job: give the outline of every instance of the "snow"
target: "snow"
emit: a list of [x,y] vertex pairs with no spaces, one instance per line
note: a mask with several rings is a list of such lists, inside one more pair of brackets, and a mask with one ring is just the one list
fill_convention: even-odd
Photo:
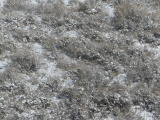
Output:
[[24,30],[29,31],[29,28],[31,27],[27,26],[24,28]]
[[[57,63],[55,61],[51,61],[43,56],[43,52],[45,53],[44,49],[43,48],[40,44],[36,43],[34,44],[33,45],[33,53],[40,57],[40,61],[39,61],[41,66],[38,71],[37,73],[39,76],[38,78],[39,82],[43,82],[47,81],[48,78],[57,78],[57,77],[61,79],[59,79],[62,84],[61,85],[62,88],[69,88],[73,87],[73,81],[69,78],[64,79],[62,78],[64,74],[65,76],[66,72],[58,68],[57,67]],[[36,90],[38,86],[36,84],[35,86],[31,85],[30,86],[31,90]],[[69,61],[68,57],[65,56],[65,55],[61,55],[64,56],[65,59]]]
[[61,76],[62,72],[61,70],[56,67],[57,66],[56,62],[51,61],[46,58],[44,58],[43,53],[43,52],[45,53],[44,49],[43,48],[40,44],[37,43],[33,44],[32,49],[34,51],[31,51],[39,57],[39,61],[41,66],[39,70],[38,69],[38,73],[41,77],[40,76],[41,80],[45,80],[49,77],[52,77]]
[[69,5],[70,0],[63,0],[63,1],[65,5]]
[[32,0],[30,1],[32,4],[36,4],[34,5],[38,4],[37,0]]
[[59,55],[59,57],[63,59],[64,59],[66,63],[71,64],[76,64],[77,62],[77,61],[64,54]]
[[37,43],[36,43],[34,44],[33,45],[33,51],[38,54],[42,54],[43,53],[43,49],[42,46]]
[[73,86],[73,82],[70,78],[66,78],[68,79],[62,80],[62,87],[65,88],[73,88],[74,84]]
[[112,38],[111,37],[113,33],[103,33],[104,37],[108,38]]
[[85,0],[76,0],[80,2],[85,2]]
[[109,83],[109,87],[110,86],[115,83],[117,82],[123,85],[125,85],[126,75],[127,74],[119,74],[114,78],[113,78],[112,82]]
[[54,77],[62,75],[60,73],[62,72],[60,70],[56,69],[56,62],[52,62],[47,59],[42,59],[40,62],[42,65],[40,69],[38,71],[39,74],[42,75],[43,78],[44,76],[47,77]]
[[[24,43],[18,43],[15,39],[15,44],[18,51],[20,51],[25,48],[29,45],[31,46],[31,53],[33,53],[38,60],[39,65],[38,66],[38,71],[32,74],[32,73],[25,75],[17,72],[17,76],[16,80],[24,83],[26,88],[27,93],[28,91],[35,94],[38,90],[39,84],[37,83],[47,83],[49,78],[58,79],[58,82],[60,82],[62,89],[72,88],[74,86],[73,81],[68,75],[67,77],[67,71],[62,70],[57,67],[57,62],[46,57],[49,53],[50,56],[50,53],[45,50],[41,44],[37,43],[30,43],[32,44]],[[144,44],[137,41],[134,45],[137,49],[146,50],[150,51],[153,55],[153,59],[159,59],[160,55],[160,46],[156,47],[152,47],[148,44]],[[153,114],[144,110],[139,106],[133,106],[133,110],[136,115],[141,117],[145,120],[153,120]],[[115,72],[115,76],[109,85],[111,85],[110,86],[117,82],[125,86],[126,74],[118,74],[118,76]],[[115,17],[115,8],[110,4],[105,5],[105,10],[108,14],[108,16],[107,16],[109,19]],[[0,72],[4,72],[7,65],[11,61],[7,59],[2,58],[1,60],[0,58]],[[74,38],[76,38],[78,34],[78,31],[66,31],[63,35],[67,37]],[[74,60],[62,53],[62,57],[67,64],[76,64],[76,60]],[[21,116],[28,117],[32,115],[37,113],[37,111],[33,110],[29,110],[31,111],[26,111],[21,114]],[[49,98],[57,107],[59,109],[58,105],[60,101],[61,100],[56,98],[56,97]],[[48,33],[48,35],[51,35],[52,30],[51,32],[48,28],[44,28],[41,30],[45,33]],[[112,32],[108,33],[110,32],[102,34],[107,38],[109,38],[113,36]],[[114,116],[110,115],[107,115],[109,116],[103,120],[114,120]],[[71,0],[61,0],[63,1],[65,5],[69,5]],[[0,0],[0,5],[2,8],[5,1],[6,0]],[[37,0],[30,0],[30,3],[37,4],[38,4]],[[29,31],[30,27],[26,26],[23,30]],[[41,17],[37,16],[37,21],[41,22]],[[91,9],[92,14],[93,13],[97,12],[96,9]],[[9,39],[10,38],[6,35],[3,36],[7,38],[5,39]],[[117,97],[120,98],[120,94],[116,94]],[[82,87],[79,88],[83,91],[85,89]],[[39,1],[45,2],[48,0],[41,0]],[[83,2],[86,0],[79,0],[77,1]],[[111,78],[107,77],[105,78],[108,80]],[[118,40],[118,36],[119,35],[115,36]],[[0,100],[4,99],[5,98],[0,98]],[[4,106],[1,103],[0,106]],[[36,79],[38,81],[33,81]],[[149,12],[153,12],[155,11],[151,11]],[[113,64],[113,63],[114,62],[110,63]]]
[[[61,0],[65,5],[69,5],[72,0]],[[29,2],[35,5],[39,4],[38,3],[37,0],[30,0]],[[40,3],[46,3],[48,1],[46,0],[39,0]],[[82,2],[86,1],[84,0],[78,0],[76,1]],[[54,0],[55,2],[60,0]]]
[[0,72],[4,72],[7,65],[10,61],[11,60],[5,59],[1,61],[0,59]]
[[110,4],[109,4],[105,6],[105,11],[108,13],[109,17],[113,18],[114,16],[115,18],[115,11],[114,7]]
[[2,8],[6,0],[0,0],[0,5]]
[[38,16],[37,15],[35,19],[40,22],[42,21],[42,18]]
[[160,46],[154,48],[152,47],[148,44],[141,43],[137,42],[134,43],[136,44],[134,44],[136,48],[143,50],[141,51],[147,50],[152,53],[155,53],[153,54],[154,56],[153,60],[154,59],[158,59],[160,56]]
[[108,33],[106,33],[105,36],[106,38],[110,38],[110,34]]
[[75,31],[69,31],[65,33],[64,36],[73,38],[77,37],[77,32]]
[[31,115],[28,113],[24,112],[20,114],[22,115],[21,116],[25,117],[29,117]]
[[135,114],[136,115],[140,116],[141,117],[145,120],[154,120],[154,115],[151,113],[144,110],[139,106],[132,106],[131,109]]
[[[73,0],[62,0],[65,5],[69,5],[69,3]],[[78,0],[76,1],[82,2],[86,1],[84,0]]]
[[32,83],[27,83],[29,84],[26,84],[30,90],[30,91],[34,91],[38,89],[39,85],[40,84],[32,85],[30,84]]
[[57,66],[56,62],[52,62],[47,59],[43,59],[41,63],[42,65],[40,69],[38,71],[39,76],[38,80],[41,82],[47,81],[48,78],[59,78],[59,82],[61,82],[61,85],[62,89],[67,88],[72,88],[73,86],[73,81],[69,78],[68,77],[64,79],[61,77],[64,77],[62,76],[66,74],[64,70],[63,72],[62,70],[57,68]]
[[144,111],[139,115],[142,115],[140,116],[144,118],[144,120],[154,120],[153,114],[149,112],[145,111]]
[[19,49],[23,49],[23,47],[24,47],[22,43],[16,43],[17,48]]
[[114,119],[113,115],[108,115],[108,117],[103,120],[114,120]]
[[91,13],[96,13],[98,11],[95,9],[91,9]]

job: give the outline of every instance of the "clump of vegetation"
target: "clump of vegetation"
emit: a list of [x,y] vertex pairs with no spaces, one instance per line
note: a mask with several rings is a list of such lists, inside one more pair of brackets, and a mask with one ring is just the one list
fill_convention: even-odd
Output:
[[[4,38],[2,44],[0,44],[0,54],[6,58],[11,60],[11,62],[4,72],[0,73],[0,81],[4,84],[0,86],[0,91],[3,95],[5,100],[1,100],[4,110],[0,108],[0,112],[5,113],[1,116],[5,119],[77,119],[104,119],[112,116],[113,119],[144,119],[134,111],[133,107],[138,106],[142,109],[138,111],[142,111],[159,114],[156,106],[159,100],[159,55],[157,55],[160,35],[158,24],[159,22],[158,1],[138,0],[87,0],[83,2],[72,0],[68,6],[62,2],[49,0],[46,2],[37,1],[37,4],[32,4],[28,1],[18,0],[7,0],[2,11],[2,15],[3,33]],[[109,16],[109,8],[112,8],[115,16]],[[34,46],[37,51],[30,49]],[[7,116],[9,110],[11,115]],[[150,8],[147,7],[149,3]],[[151,8],[152,13],[149,12]],[[25,80],[18,80],[23,78]]]
[[37,70],[37,64],[38,66],[36,59],[35,58],[28,55],[16,55],[12,57],[12,64],[15,66],[13,67],[17,67],[21,72],[36,72]]

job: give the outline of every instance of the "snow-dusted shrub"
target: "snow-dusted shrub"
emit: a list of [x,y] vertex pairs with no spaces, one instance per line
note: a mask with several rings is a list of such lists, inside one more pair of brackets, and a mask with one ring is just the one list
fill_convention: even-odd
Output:
[[13,66],[18,68],[20,71],[21,72],[36,72],[37,68],[37,62],[35,58],[31,56],[26,54],[25,55],[21,54],[23,55],[14,55],[12,58],[12,62]]
[[65,55],[60,55],[62,56],[58,56],[57,59],[58,63],[57,64],[58,67],[65,70],[70,70],[74,69],[78,66],[76,62],[76,60],[72,59],[69,57]]
[[[0,48],[4,57],[11,58],[12,62],[3,73],[0,73],[0,92],[7,96],[1,95],[5,100],[0,104],[0,109],[3,114],[4,119],[80,119],[84,120],[95,119],[114,119],[120,120],[126,119],[130,120],[139,119],[143,119],[138,115],[145,110],[151,113],[153,112],[158,113],[158,110],[155,106],[152,111],[150,106],[154,106],[159,101],[159,55],[157,54],[159,49],[159,26],[155,23],[159,20],[157,12],[149,13],[147,9],[141,9],[148,3],[152,6],[151,1],[147,0],[87,0],[84,2],[76,2],[76,0],[71,0],[68,6],[58,1],[55,3],[51,0],[47,2],[38,2],[34,5],[29,4],[21,0],[9,0],[5,6],[1,20],[4,33],[0,34],[6,39],[2,38],[3,44],[0,44]],[[138,114],[132,109],[137,106],[141,108]],[[114,13],[115,11],[115,16],[110,16],[108,12],[111,8]],[[15,2],[15,8],[11,5]],[[35,49],[31,48],[35,45]],[[108,6],[107,10],[104,8]],[[149,18],[145,17],[147,14]],[[11,114],[7,116],[8,112]],[[22,51],[21,49],[27,50]]]
[[[151,14],[150,12],[144,10],[144,5],[143,1],[142,3],[140,2],[136,4],[137,3],[126,1],[125,1],[115,6],[116,12],[116,16],[113,20],[112,23],[114,27],[115,30],[120,30],[124,32],[131,31],[138,31],[136,30],[142,31],[146,31],[150,32],[155,28],[157,23],[155,19],[157,19],[157,18],[154,14],[156,13]],[[150,1],[145,1],[145,6],[147,2],[149,3],[147,4],[152,4],[154,3]]]
[[0,44],[1,54],[3,53],[1,52],[7,51],[14,52],[16,49],[15,45],[11,42],[9,41],[5,41],[4,43]]
[[[147,85],[148,84],[146,84],[143,82],[138,82],[138,83],[133,85],[133,88],[130,89],[129,92],[131,96],[132,102],[135,106],[141,106],[141,108],[150,112],[158,111],[154,108],[157,106],[156,100],[157,102],[156,98],[151,97],[153,96],[153,92],[152,94],[149,92],[151,88],[149,90]],[[134,90],[135,88],[136,90],[136,91]]]
[[141,43],[145,43],[154,44],[156,45],[156,43],[160,42],[155,38],[158,37],[158,34],[154,34],[154,35],[153,37],[152,33],[148,32],[146,33],[140,33],[138,34],[138,38]]
[[7,1],[4,8],[5,8],[5,11],[7,7],[7,11],[11,11],[16,10],[17,11],[21,11],[25,10],[26,6],[25,2],[26,4],[26,1],[20,0],[7,0]]
[[[112,114],[114,117],[118,117],[118,118],[122,117],[121,114],[126,118],[126,114],[127,114],[130,108],[131,104],[124,96],[122,97],[121,95],[117,94],[108,94],[108,95],[104,97],[104,96],[102,97],[98,96],[94,98],[91,99],[91,100],[94,104],[96,106],[92,107],[92,114],[96,114],[95,113],[100,111],[97,110],[101,110],[101,114],[102,113],[104,112],[104,113],[110,115],[108,114]],[[103,114],[102,116],[104,117],[105,115]],[[107,113],[105,113],[106,110]]]
[[37,5],[35,11],[36,14],[42,14],[46,16],[50,16],[49,15],[53,17],[53,16],[57,18],[61,18],[59,17],[63,16],[67,9],[66,6],[65,6],[59,1],[57,1],[53,3],[39,4]]
[[133,31],[137,29],[138,25],[139,24],[140,24],[142,20],[141,16],[137,14],[138,11],[135,4],[134,7],[132,3],[132,5],[128,3],[123,3],[117,6],[116,7],[116,16],[113,20],[113,23],[115,30],[131,30]]
[[103,62],[103,57],[102,59],[99,53],[98,55],[98,50],[92,41],[84,40],[80,38],[71,38],[67,37],[69,38],[64,38],[57,43],[59,47],[60,48],[68,55],[73,58],[79,59],[86,60],[99,63],[102,62]]
[[77,10],[80,12],[82,12],[86,14],[90,14],[91,13],[92,15],[91,9],[94,8],[95,8],[97,1],[95,0],[86,0],[83,2],[78,2],[78,6]]
[[87,5],[88,4],[83,3],[79,3],[79,6],[78,11],[81,12],[87,13],[87,12],[89,8]]

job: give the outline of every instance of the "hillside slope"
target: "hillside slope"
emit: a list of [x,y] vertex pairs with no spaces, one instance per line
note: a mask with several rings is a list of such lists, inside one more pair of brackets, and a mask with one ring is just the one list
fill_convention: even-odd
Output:
[[60,0],[7,0],[1,5],[0,14],[0,120],[91,120],[158,120],[160,117],[160,41],[160,0]]

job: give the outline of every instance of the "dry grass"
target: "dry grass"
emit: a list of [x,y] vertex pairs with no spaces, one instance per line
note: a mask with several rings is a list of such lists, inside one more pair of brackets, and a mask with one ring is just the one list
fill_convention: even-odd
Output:
[[[0,54],[3,55],[7,51],[11,51],[11,61],[10,65],[3,74],[0,74],[0,81],[3,83],[12,81],[17,87],[17,92],[14,87],[12,98],[14,95],[29,94],[29,100],[36,98],[37,104],[35,105],[30,102],[24,108],[34,109],[44,111],[42,112],[55,108],[54,115],[63,119],[93,119],[96,117],[99,119],[107,118],[109,114],[114,116],[117,119],[133,119],[137,116],[131,110],[131,106],[142,104],[142,108],[149,110],[149,105],[157,101],[159,95],[157,83],[153,84],[153,81],[158,80],[159,66],[158,60],[152,60],[153,54],[151,51],[137,49],[134,45],[134,39],[137,39],[139,42],[155,46],[159,45],[159,27],[156,26],[159,20],[158,16],[158,12],[151,14],[147,11],[143,10],[147,7],[139,2],[123,0],[105,0],[99,1],[93,0],[89,0],[83,3],[74,1],[70,7],[67,7],[60,2],[43,4],[41,3],[37,6],[33,5],[29,6],[23,0],[8,0],[5,6],[3,13],[7,14],[4,18],[6,32],[8,34],[13,38],[12,42],[4,42],[0,46]],[[39,85],[37,92],[41,95],[47,97],[46,99],[38,98],[32,94],[33,90],[31,93],[21,84],[23,86],[18,87],[18,81],[14,82],[14,79],[18,79],[17,75],[31,75],[37,72],[39,65],[39,60],[29,51],[29,47],[24,47],[28,51],[20,51],[16,46],[16,42],[23,44],[28,44],[37,43],[43,46],[45,53],[44,57],[50,61],[56,61],[57,67],[67,73],[61,77],[49,78],[44,82],[40,82],[35,78],[29,82],[33,85]],[[103,10],[103,5],[108,3],[113,3],[114,7],[116,10],[116,17],[110,18],[110,21],[105,19],[108,13]],[[135,90],[142,93],[143,88],[146,88],[145,94],[145,98],[147,98],[149,90],[156,99],[150,99],[144,102],[142,96],[136,97],[137,93]],[[126,84],[123,85],[113,80],[120,74],[126,74],[125,80]],[[72,89],[68,87],[64,88],[62,82],[70,78],[73,82],[74,86]],[[59,108],[56,109],[56,105],[52,103],[47,99],[51,97],[56,97],[59,101]],[[13,20],[14,16],[19,17],[19,13],[27,13],[25,17],[21,16],[22,20]],[[34,116],[35,119],[44,119],[49,114],[54,112],[52,111],[45,115],[43,114],[38,117]],[[9,87],[2,87],[1,91],[9,91]],[[72,33],[73,30],[77,35],[67,35],[64,33]],[[106,37],[103,33],[108,33],[110,37]],[[90,12],[94,8],[97,12]],[[13,11],[12,18],[9,14]],[[20,24],[20,28],[15,27]],[[114,83],[109,87],[108,87],[113,81]],[[37,17],[42,18],[38,21]],[[149,93],[149,98],[153,98],[152,97]],[[11,116],[12,119],[17,116]],[[25,29],[28,25],[29,29]],[[148,104],[145,107],[145,102]],[[127,96],[128,93],[131,97]]]

